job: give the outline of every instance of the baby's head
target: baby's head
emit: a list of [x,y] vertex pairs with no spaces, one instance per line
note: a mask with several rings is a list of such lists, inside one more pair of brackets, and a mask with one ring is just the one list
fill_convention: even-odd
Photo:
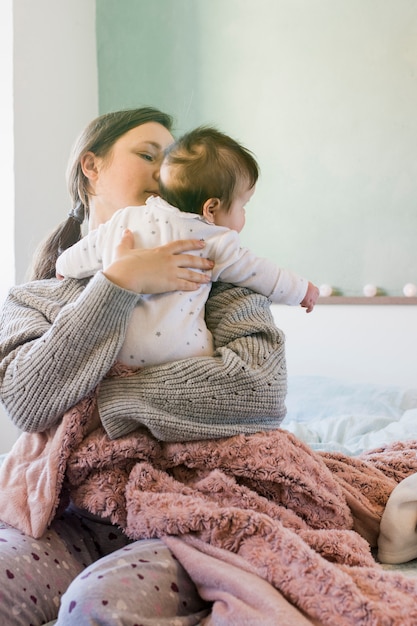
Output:
[[253,193],[259,174],[258,164],[250,151],[228,136],[211,127],[200,127],[185,134],[167,149],[160,171],[160,193],[165,200],[182,211],[203,215],[208,221],[240,230],[243,225],[239,228],[230,223],[234,211],[238,206],[242,209]]

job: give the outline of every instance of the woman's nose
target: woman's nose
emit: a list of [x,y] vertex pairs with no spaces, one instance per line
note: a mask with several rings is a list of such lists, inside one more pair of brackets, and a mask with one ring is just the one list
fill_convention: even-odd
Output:
[[157,164],[156,162],[153,172],[153,178],[158,181],[159,181],[160,175],[160,167],[161,165],[159,161]]

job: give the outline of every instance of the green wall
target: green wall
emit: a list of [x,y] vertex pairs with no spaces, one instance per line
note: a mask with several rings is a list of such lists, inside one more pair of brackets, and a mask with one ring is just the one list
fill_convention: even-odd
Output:
[[241,237],[244,244],[320,284],[329,283],[348,295],[360,294],[365,283],[377,284],[392,296],[401,294],[404,283],[417,281],[417,3],[413,0],[97,0],[97,34],[100,112],[149,103],[175,115],[177,133],[203,123],[211,123],[240,140],[256,154],[263,174],[247,210],[247,225]]

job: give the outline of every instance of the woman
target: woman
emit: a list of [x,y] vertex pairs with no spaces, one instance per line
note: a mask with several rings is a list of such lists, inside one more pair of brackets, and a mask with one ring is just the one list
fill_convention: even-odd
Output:
[[[274,327],[267,299],[246,290],[216,285],[207,305],[207,321],[218,349],[213,357],[186,360],[140,371],[128,377],[105,377],[120,348],[133,307],[140,305],[140,294],[194,289],[207,280],[211,262],[186,252],[204,245],[194,240],[178,242],[152,250],[133,250],[131,233],[125,232],[115,251],[113,264],[88,282],[53,279],[57,254],[80,237],[82,222],[88,218],[89,228],[94,228],[123,206],[143,204],[147,197],[158,192],[159,167],[164,149],[172,142],[170,117],[152,108],[104,114],[89,125],[76,144],[68,172],[68,182],[74,208],[67,219],[45,243],[34,266],[33,277],[39,280],[13,288],[3,308],[0,329],[0,397],[14,423],[25,432],[42,432],[59,422],[63,414],[100,384],[97,396],[100,419],[110,439],[128,434],[144,423],[159,440],[181,440],[209,438],[276,428],[285,414],[286,379],[283,335]],[[44,624],[58,616],[58,624],[89,624],[122,625],[168,623],[182,625],[196,624],[209,612],[190,579],[163,544],[157,540],[131,542],[118,528],[71,505],[37,542],[8,525],[0,530],[0,559],[4,573],[0,593],[0,618],[9,625]],[[94,576],[94,595],[86,591],[85,578]]]

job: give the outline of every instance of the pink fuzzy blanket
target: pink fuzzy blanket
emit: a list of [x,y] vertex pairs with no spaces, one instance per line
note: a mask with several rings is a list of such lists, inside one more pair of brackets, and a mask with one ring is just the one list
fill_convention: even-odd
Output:
[[[59,506],[65,506],[70,496],[76,505],[107,518],[122,528],[130,539],[158,537],[164,539],[193,577],[202,595],[214,602],[212,616],[206,624],[243,624],[268,623],[247,620],[242,616],[227,620],[214,618],[217,599],[227,592],[237,606],[239,593],[248,597],[258,587],[249,580],[258,581],[265,607],[275,606],[276,615],[269,623],[339,625],[411,626],[417,624],[417,581],[384,570],[373,559],[371,548],[376,546],[380,519],[390,493],[403,478],[417,471],[417,442],[395,445],[355,458],[334,454],[314,452],[286,430],[187,443],[161,443],[144,430],[112,441],[101,427],[86,436],[87,426],[95,401],[90,397],[65,415],[61,424],[49,434],[23,434],[0,470],[0,518],[36,537],[40,537],[52,520]],[[212,576],[217,570],[218,583],[214,594]],[[241,568],[241,581],[234,572]]]

